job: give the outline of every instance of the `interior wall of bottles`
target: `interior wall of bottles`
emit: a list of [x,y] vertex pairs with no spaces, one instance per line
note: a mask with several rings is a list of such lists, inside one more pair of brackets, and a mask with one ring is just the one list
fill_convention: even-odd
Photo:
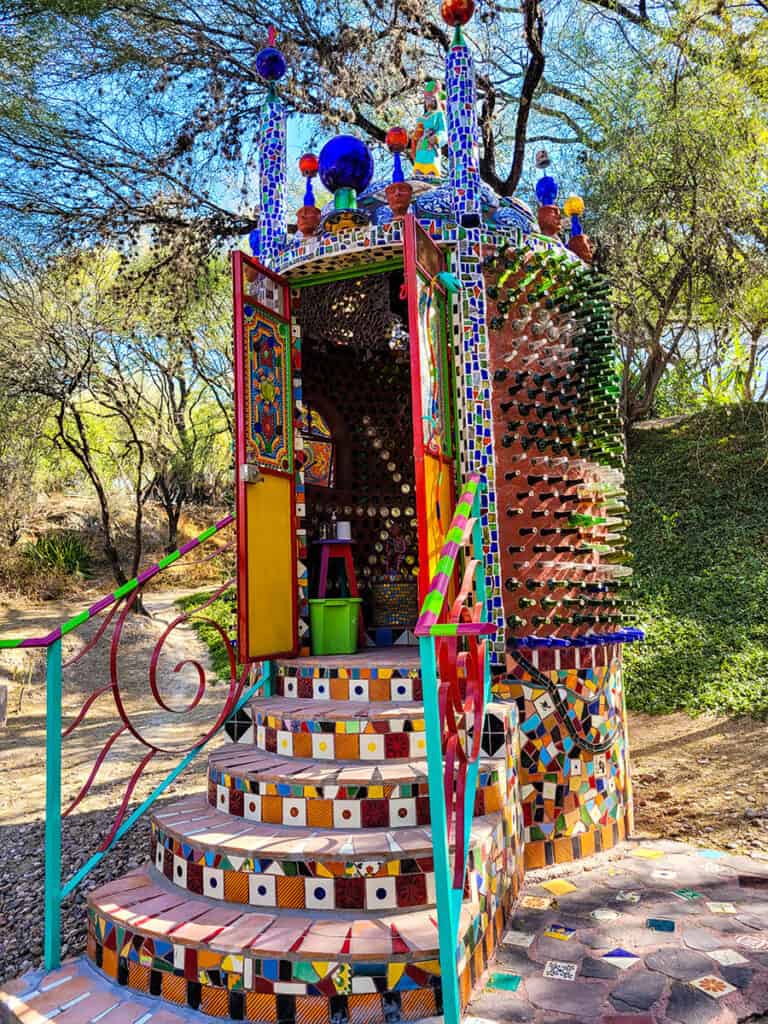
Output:
[[502,576],[508,638],[530,636],[581,637],[613,633],[625,624],[628,575],[625,539],[624,448],[618,409],[620,383],[612,327],[609,280],[563,251],[516,250],[503,247],[484,256],[493,392],[493,423],[496,458]]
[[[410,367],[407,350],[393,352],[384,339],[374,344],[375,339],[367,339],[367,345],[326,345],[306,336],[303,340],[303,392],[305,407],[318,406],[334,432],[335,485],[331,488],[308,486],[306,493],[306,519],[312,566],[310,589],[313,597],[316,566],[310,543],[330,528],[332,519],[350,521],[356,574],[368,626],[392,626],[392,620],[377,615],[376,586],[396,580],[407,586],[408,601],[401,625],[411,628],[417,613],[417,570],[418,552],[414,484],[414,463],[412,433]],[[336,581],[332,578],[329,591],[331,597]]]

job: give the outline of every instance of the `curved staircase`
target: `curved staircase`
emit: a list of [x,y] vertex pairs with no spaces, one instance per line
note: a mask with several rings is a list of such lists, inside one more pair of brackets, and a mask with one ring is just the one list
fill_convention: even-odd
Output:
[[[209,755],[207,795],[184,798],[152,814],[151,863],[89,894],[88,956],[102,972],[130,990],[221,1018],[293,1024],[369,1024],[426,1018],[442,1012],[437,920],[420,674],[413,666],[413,652],[393,653],[387,665],[377,651],[370,667],[306,660],[279,665],[271,696],[254,699],[226,724],[231,742]],[[517,721],[514,703],[489,707],[459,930],[458,960],[462,1003],[466,1003],[495,946],[522,877],[522,824],[519,811]]]

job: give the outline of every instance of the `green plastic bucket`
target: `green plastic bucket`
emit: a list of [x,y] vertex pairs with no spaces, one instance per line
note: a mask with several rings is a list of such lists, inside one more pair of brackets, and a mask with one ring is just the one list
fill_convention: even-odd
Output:
[[310,619],[311,647],[313,655],[350,654],[357,650],[358,623],[362,598],[327,598],[325,599],[310,599]]

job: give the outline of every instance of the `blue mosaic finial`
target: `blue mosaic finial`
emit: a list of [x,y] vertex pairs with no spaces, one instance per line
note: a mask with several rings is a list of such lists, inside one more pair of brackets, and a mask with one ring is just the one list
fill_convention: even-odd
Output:
[[[263,106],[259,144],[259,188],[260,202],[259,225],[253,254],[267,264],[274,260],[284,242],[287,230],[286,197],[286,116],[284,104],[274,89],[274,85],[286,72],[285,58],[275,46],[275,32],[272,26],[269,31],[269,45],[260,51],[256,59],[258,73],[269,83],[269,93]],[[250,240],[253,247],[253,232]]]
[[558,186],[554,179],[549,175],[543,175],[537,182],[535,188],[536,196],[540,204],[545,205],[554,205],[558,194]]
[[256,68],[259,75],[266,81],[270,83],[270,92],[274,91],[274,83],[286,75],[287,66],[285,58],[281,51],[275,46],[276,38],[276,32],[274,26],[270,26],[268,33],[268,46],[261,49],[256,56]]

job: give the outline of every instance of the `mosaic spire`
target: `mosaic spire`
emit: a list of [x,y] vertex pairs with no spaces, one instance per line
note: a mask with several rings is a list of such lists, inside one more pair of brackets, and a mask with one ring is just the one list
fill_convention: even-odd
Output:
[[274,85],[286,73],[286,63],[283,55],[275,45],[275,31],[271,26],[269,34],[269,45],[257,53],[256,64],[259,75],[268,85],[268,92],[261,113],[260,151],[259,156],[259,229],[251,235],[251,245],[255,256],[268,264],[276,257],[287,232],[286,195],[286,113],[284,104]]
[[[446,59],[445,81],[447,97],[447,116],[449,161],[454,213],[457,223],[470,227],[479,226],[481,215],[481,186],[479,161],[476,83],[473,58],[461,31],[462,20],[454,13],[451,19],[446,18],[444,5],[443,16],[455,29],[452,44]],[[471,8],[463,8],[462,17],[468,11],[471,16]]]

